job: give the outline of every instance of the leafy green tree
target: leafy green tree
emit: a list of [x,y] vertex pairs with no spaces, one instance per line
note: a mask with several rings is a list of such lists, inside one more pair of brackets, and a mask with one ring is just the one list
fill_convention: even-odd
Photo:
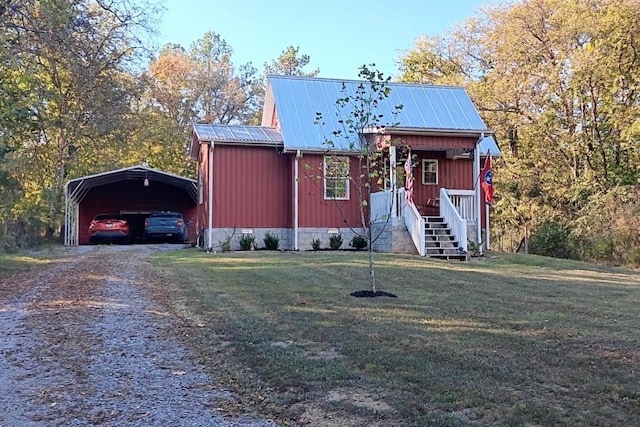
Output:
[[304,68],[310,63],[311,59],[309,55],[299,53],[299,47],[295,47],[290,45],[274,60],[270,63],[264,63],[263,83],[256,88],[256,99],[258,107],[253,115],[248,121],[249,124],[258,125],[261,123],[262,115],[262,106],[264,102],[264,96],[266,89],[266,80],[268,75],[273,74],[278,75],[297,76],[314,77],[318,75],[320,69],[316,69],[309,72],[304,71]]
[[198,120],[205,123],[228,124],[247,122],[259,107],[256,103],[260,101],[257,95],[260,90],[260,83],[256,76],[257,71],[250,63],[240,66],[237,71],[231,60],[233,51],[231,47],[220,35],[213,32],[206,32],[203,37],[192,44],[189,53],[193,66],[193,86],[195,98],[195,107]]
[[19,110],[28,115],[28,127],[10,126],[4,135],[11,135],[15,144],[11,155],[4,158],[4,169],[21,185],[22,197],[12,209],[13,215],[25,215],[42,224],[48,236],[54,236],[62,224],[64,188],[67,179],[87,172],[88,162],[84,161],[84,152],[92,152],[96,145],[118,140],[119,131],[128,117],[130,103],[136,92],[136,86],[129,77],[140,52],[141,39],[137,36],[145,29],[146,19],[154,10],[140,3],[133,4],[83,0],[17,0],[4,3],[3,18],[0,24],[1,37],[13,59],[10,63],[4,62],[3,78],[9,75],[21,83],[14,87],[21,106]]
[[298,76],[315,77],[320,73],[318,68],[309,72],[302,70],[310,63],[311,59],[310,56],[305,54],[299,54],[299,46],[290,45],[283,51],[277,59],[272,61],[271,64],[266,63],[264,64],[265,72],[265,76],[271,74],[291,76]]
[[637,149],[640,75],[640,38],[633,36],[640,25],[640,3],[636,0],[527,0],[510,5],[488,7],[478,16],[467,20],[445,36],[423,38],[402,59],[402,80],[465,85],[490,127],[496,130],[503,153],[502,162],[496,162],[496,192],[498,199],[492,215],[499,223],[534,229],[544,220],[557,219],[572,226],[585,214],[592,198],[611,191],[620,185],[638,185],[640,178],[640,153]]

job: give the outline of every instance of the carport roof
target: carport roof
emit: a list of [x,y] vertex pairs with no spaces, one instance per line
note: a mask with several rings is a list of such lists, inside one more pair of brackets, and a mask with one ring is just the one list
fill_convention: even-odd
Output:
[[66,196],[68,201],[72,201],[79,204],[89,191],[95,187],[120,181],[133,180],[143,180],[146,178],[153,182],[159,182],[174,186],[185,190],[196,204],[197,200],[197,184],[195,180],[140,165],[110,171],[78,178],[68,181],[66,185]]

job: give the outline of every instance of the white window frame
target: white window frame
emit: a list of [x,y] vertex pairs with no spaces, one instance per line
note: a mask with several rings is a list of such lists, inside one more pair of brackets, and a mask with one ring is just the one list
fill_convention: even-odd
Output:
[[[350,181],[349,177],[350,157],[346,156],[324,156],[323,165],[324,191],[324,200],[350,200]],[[346,162],[345,177],[336,177],[328,176],[328,163],[335,160],[336,161],[342,161]],[[331,188],[327,184],[335,180],[336,183],[333,188],[337,189],[338,183],[344,179],[344,193],[341,197],[329,195],[327,190]]]
[[[422,159],[422,185],[438,185],[439,179],[439,167],[437,159]],[[428,169],[429,164],[435,164],[435,182],[427,182],[426,176],[427,172],[433,173],[434,171]]]

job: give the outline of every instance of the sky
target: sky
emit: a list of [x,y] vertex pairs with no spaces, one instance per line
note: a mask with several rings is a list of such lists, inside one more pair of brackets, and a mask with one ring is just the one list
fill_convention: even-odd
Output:
[[303,70],[310,71],[319,68],[319,77],[357,79],[359,66],[372,63],[386,76],[397,77],[399,73],[397,64],[401,54],[415,46],[415,40],[422,35],[437,35],[454,28],[455,24],[476,15],[479,6],[490,4],[489,0],[329,0],[165,0],[165,11],[161,19],[159,44],[176,43],[188,49],[192,43],[203,36],[206,31],[216,31],[233,49],[232,61],[237,66],[250,62],[262,73],[266,62],[271,64],[290,44],[300,48],[299,54],[310,55],[310,64]]

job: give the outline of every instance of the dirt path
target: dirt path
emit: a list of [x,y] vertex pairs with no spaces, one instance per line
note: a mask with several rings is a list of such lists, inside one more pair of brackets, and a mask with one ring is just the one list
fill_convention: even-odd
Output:
[[0,282],[0,427],[17,426],[81,426],[92,425],[117,426],[276,426],[272,421],[247,418],[232,420],[223,418],[216,409],[216,401],[235,398],[231,393],[213,388],[213,382],[188,348],[176,337],[177,321],[154,296],[152,287],[161,285],[146,259],[152,251],[163,250],[166,246],[136,246],[101,246],[69,249],[67,257],[47,267]]

